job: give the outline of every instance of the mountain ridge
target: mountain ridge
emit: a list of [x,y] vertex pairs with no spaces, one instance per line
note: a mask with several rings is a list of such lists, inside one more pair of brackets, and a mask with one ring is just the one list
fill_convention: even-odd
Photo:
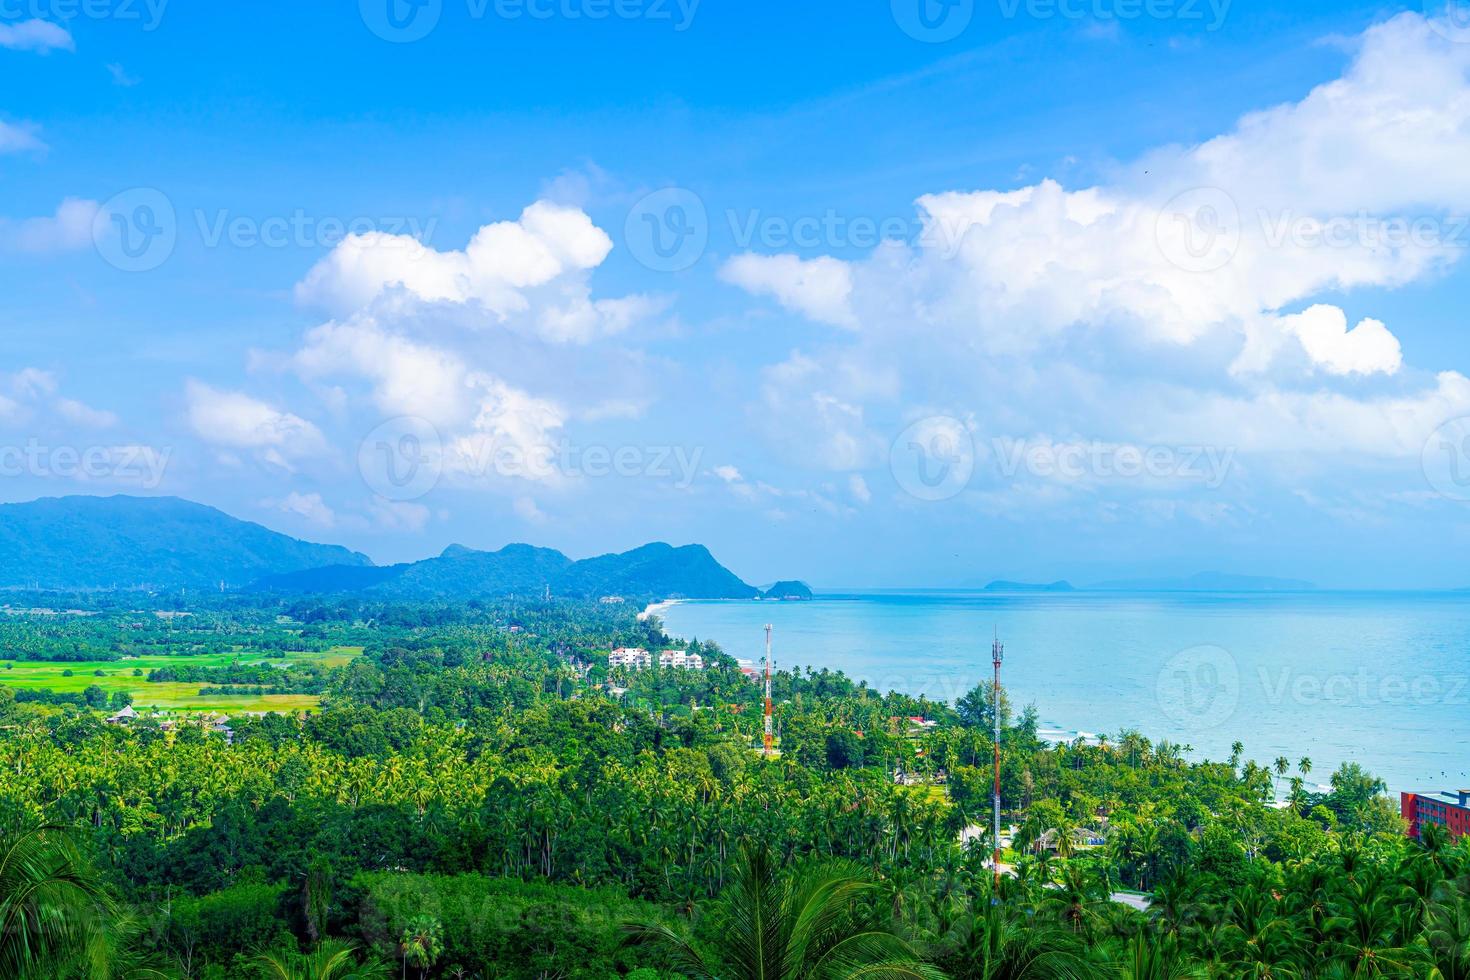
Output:
[[119,588],[239,588],[267,574],[287,573],[330,564],[354,568],[372,565],[370,558],[345,547],[304,541],[232,516],[210,506],[172,496],[142,497],[118,494],[111,496],[77,495],[39,498],[29,502],[0,504],[0,588],[24,588],[101,590]]
[[557,595],[596,598],[609,594],[633,598],[752,598],[760,593],[720,564],[703,545],[675,546],[662,542],[576,561],[554,549],[514,542],[492,552],[452,543],[436,556],[380,567],[367,556],[341,546],[307,542],[179,497],[99,496],[76,495],[0,505],[0,589],[83,590],[217,588],[294,593],[350,593],[406,599],[456,599],[515,593],[534,594],[549,589]]
[[574,561],[559,551],[516,542],[493,552],[452,545],[436,557],[377,568],[369,576],[350,568],[325,568],[268,577],[252,584],[252,590],[288,592],[357,592],[399,598],[459,598],[476,595],[549,592],[559,596],[585,598],[608,596],[667,598],[752,598],[760,593],[722,566],[703,545],[674,546],[658,541],[621,553],[611,553]]

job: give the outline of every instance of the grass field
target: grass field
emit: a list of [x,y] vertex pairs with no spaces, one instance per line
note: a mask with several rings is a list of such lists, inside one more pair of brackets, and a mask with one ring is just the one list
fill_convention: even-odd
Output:
[[150,656],[98,662],[45,662],[0,660],[0,685],[33,690],[47,688],[58,693],[79,693],[94,683],[107,692],[126,691],[132,695],[135,708],[154,707],[178,711],[260,712],[265,711],[294,712],[317,707],[319,697],[299,694],[201,697],[197,692],[205,685],[199,682],[148,683],[145,676],[151,669],[167,666],[227,666],[237,660],[242,663],[299,664],[315,662],[330,666],[341,666],[361,653],[361,647],[339,647],[320,653],[292,653],[284,661],[247,653],[230,653],[175,656]]

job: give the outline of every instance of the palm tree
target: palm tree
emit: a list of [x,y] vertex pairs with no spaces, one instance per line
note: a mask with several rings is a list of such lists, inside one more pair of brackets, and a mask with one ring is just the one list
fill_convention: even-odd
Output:
[[1078,864],[1069,862],[1061,869],[1056,888],[1048,890],[1041,905],[1076,934],[1090,937],[1094,926],[1101,917],[1101,912],[1109,903],[1109,894],[1105,883],[1099,874],[1090,875]]
[[1304,779],[1309,775],[1312,769],[1312,763],[1310,758],[1303,756],[1298,763],[1298,770]]
[[1085,957],[1086,948],[1081,939],[1068,930],[1043,921],[1037,922],[1011,902],[996,902],[983,905],[955,924],[941,942],[938,960],[954,980],[1080,980],[1092,975]]
[[387,967],[377,960],[369,959],[359,964],[355,956],[355,947],[351,944],[328,940],[320,945],[313,953],[305,955],[275,952],[263,953],[255,957],[254,964],[267,980],[380,980],[389,976]]
[[891,930],[865,924],[853,911],[857,900],[871,896],[875,887],[857,865],[847,862],[811,863],[783,875],[778,869],[779,861],[767,849],[746,846],[730,883],[720,899],[727,922],[712,960],[666,925],[634,923],[624,926],[628,944],[655,946],[667,953],[680,971],[697,980],[847,980],[858,977],[891,980],[939,978],[940,973],[922,963],[912,948]]
[[107,959],[106,925],[115,911],[97,872],[82,856],[64,829],[47,825],[16,836],[0,838],[0,976],[23,978],[61,976],[74,972],[86,976],[106,976],[111,969]]
[[1426,914],[1426,938],[1434,965],[1431,975],[1439,980],[1470,980],[1470,893],[1470,883],[1462,879],[1461,883],[1441,882],[1434,892],[1434,901],[1428,906]]
[[1118,965],[1118,976],[1123,980],[1193,980],[1204,977],[1204,969],[1192,962],[1182,951],[1178,940],[1168,936],[1158,936],[1151,940],[1141,931],[1128,944]]
[[399,942],[399,949],[402,956],[405,974],[407,965],[411,963],[416,967],[422,979],[443,952],[442,925],[434,916],[421,914],[410,919],[406,925]]

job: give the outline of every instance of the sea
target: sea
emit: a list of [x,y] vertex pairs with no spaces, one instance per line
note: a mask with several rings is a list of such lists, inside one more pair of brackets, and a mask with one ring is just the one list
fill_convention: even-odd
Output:
[[1324,789],[1338,764],[1352,760],[1384,780],[1390,791],[1470,788],[1470,594],[1392,592],[1201,593],[886,591],[823,595],[811,601],[684,601],[657,610],[669,634],[714,641],[734,657],[760,663],[769,623],[776,667],[829,668],[883,690],[893,689],[950,702],[992,676],[992,643],[1003,644],[1002,686],[1014,706],[1036,705],[1044,738],[1072,740],[1131,729],[1188,747],[1190,759],[1227,759],[1236,740],[1244,744],[1244,758],[1268,767],[1283,756],[1296,776],[1301,758],[1310,759],[1307,787]]

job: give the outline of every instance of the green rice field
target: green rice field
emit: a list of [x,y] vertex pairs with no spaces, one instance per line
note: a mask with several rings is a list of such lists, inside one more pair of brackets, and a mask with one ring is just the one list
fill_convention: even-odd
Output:
[[150,683],[145,679],[149,670],[167,666],[227,666],[233,663],[321,663],[327,666],[341,666],[361,653],[361,647],[336,647],[324,652],[292,653],[283,661],[248,653],[231,652],[212,654],[132,657],[114,661],[72,662],[0,661],[0,685],[33,690],[48,689],[58,693],[80,693],[94,683],[109,693],[125,690],[132,695],[134,708],[154,707],[176,711],[266,712],[296,712],[317,707],[320,699],[316,695],[296,694],[200,697],[199,693],[201,682],[172,682]]

